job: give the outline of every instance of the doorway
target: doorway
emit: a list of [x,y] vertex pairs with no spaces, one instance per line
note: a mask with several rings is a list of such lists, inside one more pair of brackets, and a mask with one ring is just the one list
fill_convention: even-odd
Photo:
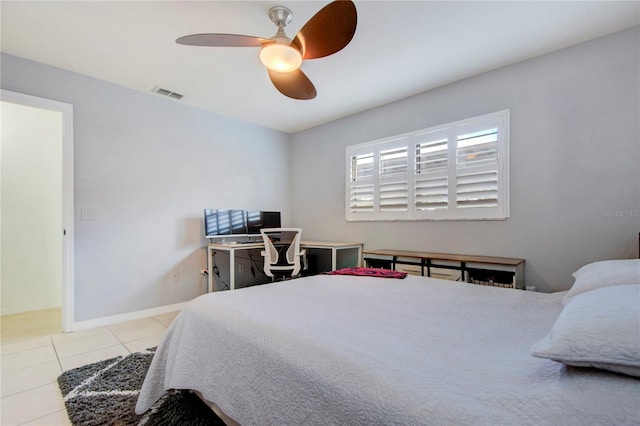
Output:
[[2,316],[61,307],[61,331],[72,331],[74,319],[73,292],[73,208],[73,110],[71,105],[38,97],[2,90],[1,95],[2,130],[0,158],[1,166],[0,236],[2,241],[0,269],[0,286],[2,293]]

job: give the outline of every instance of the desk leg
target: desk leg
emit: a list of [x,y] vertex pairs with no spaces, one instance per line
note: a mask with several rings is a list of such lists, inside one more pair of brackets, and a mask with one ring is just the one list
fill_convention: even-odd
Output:
[[212,260],[213,251],[209,246],[207,249],[207,293],[212,292],[213,288],[213,272],[212,267],[213,269]]
[[332,263],[331,270],[334,271],[337,269],[337,250],[334,246],[332,249],[331,247],[332,259]]
[[235,290],[235,250],[231,249],[229,253],[230,257],[230,275],[229,273],[230,278],[230,282],[229,284],[230,290]]

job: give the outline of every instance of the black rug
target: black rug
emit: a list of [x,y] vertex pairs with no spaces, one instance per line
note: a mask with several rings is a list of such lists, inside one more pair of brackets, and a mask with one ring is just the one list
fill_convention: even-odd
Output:
[[199,426],[224,424],[197,396],[188,391],[169,390],[148,412],[141,416],[136,415],[134,410],[143,381],[154,354],[155,348],[135,353],[124,357],[118,357],[66,371],[57,380],[63,395],[68,415],[74,426],[116,425],[120,426],[131,425],[190,425]]

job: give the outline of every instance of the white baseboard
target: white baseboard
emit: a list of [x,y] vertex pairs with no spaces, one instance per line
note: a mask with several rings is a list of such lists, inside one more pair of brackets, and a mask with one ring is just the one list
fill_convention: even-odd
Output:
[[176,304],[163,306],[137,311],[105,317],[104,317],[83,321],[74,322],[71,330],[67,330],[67,332],[71,332],[84,330],[99,327],[111,325],[122,322],[145,318],[181,310],[187,302],[184,302]]

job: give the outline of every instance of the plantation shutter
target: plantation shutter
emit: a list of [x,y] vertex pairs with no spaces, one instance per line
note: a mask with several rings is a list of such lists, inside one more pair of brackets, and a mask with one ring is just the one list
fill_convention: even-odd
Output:
[[474,208],[497,207],[498,203],[498,128],[490,128],[469,134],[458,135],[457,140],[456,156],[457,160],[456,169],[456,205],[460,208]]
[[448,138],[444,137],[420,142],[415,145],[415,170],[414,187],[415,209],[418,211],[424,211],[448,208]]
[[406,212],[409,208],[408,165],[408,150],[407,146],[403,146],[381,151],[379,155],[380,172],[379,173],[379,210],[382,212]]
[[352,156],[350,162],[351,167],[350,172],[350,188],[349,186],[350,196],[349,211],[352,213],[374,212],[374,187],[373,183],[374,173],[374,153],[365,153],[367,154],[356,155]]
[[347,147],[347,164],[348,170],[346,216],[347,220],[450,220],[505,219],[509,217],[509,110],[499,112],[417,131],[385,139]]

